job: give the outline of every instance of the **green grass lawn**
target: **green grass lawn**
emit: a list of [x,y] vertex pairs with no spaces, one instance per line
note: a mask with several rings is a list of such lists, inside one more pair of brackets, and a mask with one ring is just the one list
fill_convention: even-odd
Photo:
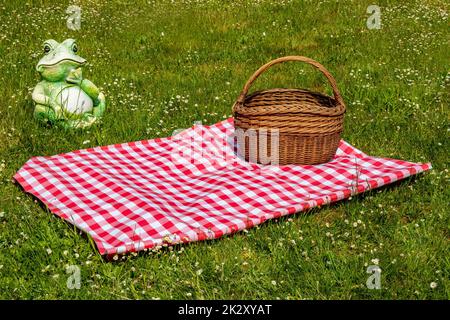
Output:
[[[449,97],[450,79],[448,2],[443,0],[401,1],[372,0],[328,1],[253,0],[249,1],[189,0],[177,1],[104,1],[88,0],[72,1],[82,7],[81,31],[71,31],[66,26],[68,1],[2,1],[0,11],[0,298],[5,299],[270,299],[448,299],[450,295],[449,149]],[[251,230],[215,240],[125,256],[109,262],[100,256],[89,238],[51,213],[12,181],[13,174],[32,156],[57,154],[83,148],[167,136],[176,129],[189,127],[196,121],[212,124],[230,116],[232,105],[247,78],[263,63],[282,55],[306,55],[324,64],[335,77],[348,107],[343,137],[367,154],[422,162],[433,162],[431,172],[335,204],[266,223]],[[41,55],[43,41],[49,38],[57,39],[76,38],[80,47],[79,54],[90,61],[83,74],[102,88],[107,97],[108,108],[102,125],[81,132],[41,127],[32,117],[33,105],[30,94],[40,78],[34,68]],[[255,89],[278,87],[301,87],[331,93],[324,77],[310,67],[297,63],[290,63],[272,69],[257,81]],[[380,291],[366,288],[367,266],[379,263],[382,270]],[[81,271],[81,289],[72,291],[66,287],[68,265],[78,265]],[[369,4],[380,5],[382,28],[369,30],[366,25]]]

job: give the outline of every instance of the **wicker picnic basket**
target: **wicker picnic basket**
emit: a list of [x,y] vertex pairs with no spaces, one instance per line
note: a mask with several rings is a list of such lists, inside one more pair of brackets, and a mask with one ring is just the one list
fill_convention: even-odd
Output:
[[[277,160],[276,164],[284,165],[291,164],[317,164],[330,161],[336,153],[343,127],[344,114],[346,109],[344,102],[333,77],[321,64],[309,58],[300,56],[286,56],[272,61],[259,68],[248,80],[233,107],[234,123],[237,135],[237,153],[248,161],[266,164],[260,151],[263,144],[267,153],[264,158],[276,156]],[[328,80],[333,90],[334,98],[323,94],[301,89],[282,89],[278,88],[267,90],[258,91],[248,95],[249,88],[256,79],[265,71],[273,65],[289,61],[298,61],[307,63],[313,66],[323,73]],[[277,144],[271,144],[274,138],[278,139]],[[252,140],[252,135],[247,132],[252,132],[256,140]],[[277,132],[277,136],[273,136],[273,132]]]

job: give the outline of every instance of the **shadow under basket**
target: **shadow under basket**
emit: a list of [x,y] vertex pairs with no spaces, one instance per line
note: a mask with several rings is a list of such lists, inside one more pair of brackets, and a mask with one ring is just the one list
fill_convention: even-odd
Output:
[[[290,164],[306,165],[324,163],[330,161],[334,156],[338,147],[343,129],[345,106],[334,79],[328,71],[319,63],[309,58],[297,56],[290,56],[274,60],[258,69],[245,85],[241,94],[233,107],[234,122],[237,141],[237,153],[247,161],[263,164],[285,165]],[[260,91],[247,95],[249,88],[259,75],[271,66],[284,61],[300,61],[309,63],[321,71],[328,79],[333,89],[334,98],[323,94],[301,89],[273,89]]]

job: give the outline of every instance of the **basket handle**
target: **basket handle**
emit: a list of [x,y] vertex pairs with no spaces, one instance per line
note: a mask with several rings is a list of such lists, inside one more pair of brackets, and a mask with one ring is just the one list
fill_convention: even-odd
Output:
[[312,59],[302,56],[285,56],[271,61],[260,67],[249,79],[244,86],[242,91],[236,102],[238,104],[243,104],[246,96],[252,84],[261,74],[274,65],[284,62],[291,61],[298,61],[307,63],[313,66],[323,73],[328,80],[333,90],[334,97],[337,103],[345,106],[345,105],[335,80],[328,70],[322,65],[318,62]]

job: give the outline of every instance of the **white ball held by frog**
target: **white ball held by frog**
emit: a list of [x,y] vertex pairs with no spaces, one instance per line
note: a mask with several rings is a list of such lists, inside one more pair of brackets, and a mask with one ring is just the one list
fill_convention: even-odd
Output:
[[61,91],[57,97],[57,101],[60,103],[64,110],[64,111],[68,112],[72,114],[82,114],[87,112],[91,112],[94,106],[91,98],[79,87],[75,86],[65,88]]

